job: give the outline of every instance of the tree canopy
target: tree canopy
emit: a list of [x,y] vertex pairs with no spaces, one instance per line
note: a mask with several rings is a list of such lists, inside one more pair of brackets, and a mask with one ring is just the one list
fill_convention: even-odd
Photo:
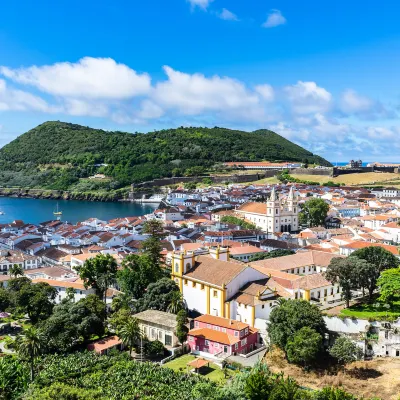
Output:
[[79,179],[87,177],[94,173],[99,172],[111,177],[114,184],[118,187],[157,178],[172,176],[172,171],[178,168],[184,175],[194,175],[198,172],[193,168],[209,168],[218,162],[233,161],[250,161],[277,160],[300,161],[306,157],[312,164],[331,165],[328,161],[310,152],[277,134],[268,130],[248,132],[223,128],[181,127],[177,129],[167,129],[146,134],[140,133],[111,132],[63,122],[51,121],[42,124],[15,139],[0,150],[0,185],[18,186],[45,187],[58,190],[66,190],[79,184]]
[[317,332],[313,329],[307,326],[305,326],[298,331],[294,334],[292,339],[289,340],[286,347],[286,351],[289,362],[300,364],[304,366],[310,365],[317,357],[321,351],[322,347],[322,341],[323,339],[320,333]]
[[379,300],[386,303],[392,303],[400,300],[400,268],[392,268],[394,269],[389,269],[382,272],[379,279],[378,278],[377,284],[379,288],[380,295]]
[[179,292],[179,288],[177,284],[172,280],[168,278],[163,278],[158,281],[149,285],[145,294],[142,298],[137,301],[135,305],[135,309],[139,312],[148,309],[163,311],[167,311],[170,305],[174,298],[174,293]]
[[342,290],[342,298],[346,301],[346,305],[348,308],[352,297],[352,290],[360,287],[360,271],[368,268],[368,264],[365,260],[361,260],[357,258],[343,258],[337,257],[332,259],[325,273],[325,278],[334,284],[338,283]]
[[268,327],[268,333],[272,344],[276,345],[286,352],[289,341],[293,341],[295,334],[301,329],[305,327],[312,329],[317,333],[323,336],[326,331],[326,326],[321,313],[318,307],[304,300],[284,300],[270,312],[270,323]]
[[313,198],[306,201],[302,207],[299,217],[302,224],[306,224],[310,227],[324,226],[328,211],[329,211],[329,206],[323,199],[317,198]]
[[336,359],[340,364],[344,365],[358,360],[362,358],[363,352],[361,348],[354,342],[350,339],[344,336],[341,336],[336,339],[334,344],[329,350],[330,355]]
[[117,271],[117,263],[114,258],[109,254],[104,255],[99,253],[96,257],[90,258],[86,260],[83,266],[77,267],[77,271],[80,277],[83,281],[86,288],[92,287],[98,296],[105,301],[106,292],[110,285],[115,282]]
[[122,269],[117,272],[117,280],[123,292],[137,299],[142,298],[149,284],[155,282],[163,276],[160,266],[154,263],[152,259],[149,255],[145,254],[142,255],[130,254],[123,260]]

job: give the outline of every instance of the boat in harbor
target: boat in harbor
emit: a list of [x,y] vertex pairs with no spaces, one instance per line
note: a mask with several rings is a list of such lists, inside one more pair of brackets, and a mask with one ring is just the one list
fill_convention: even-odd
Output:
[[53,214],[57,216],[61,216],[62,215],[62,211],[60,210],[59,209],[59,205],[57,202],[56,209],[53,213]]

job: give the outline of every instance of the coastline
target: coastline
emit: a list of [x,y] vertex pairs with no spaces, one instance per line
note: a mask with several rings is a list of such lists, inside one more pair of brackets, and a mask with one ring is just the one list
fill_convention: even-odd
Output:
[[82,192],[82,193],[66,191],[43,189],[7,188],[0,188],[0,197],[19,198],[38,199],[61,200],[69,200],[101,202],[108,202],[129,201],[131,200],[124,196],[122,192]]

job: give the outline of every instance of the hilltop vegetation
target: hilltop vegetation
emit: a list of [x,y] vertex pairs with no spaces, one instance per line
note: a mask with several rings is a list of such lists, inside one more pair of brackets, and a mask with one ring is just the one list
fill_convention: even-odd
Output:
[[255,161],[270,160],[306,161],[323,165],[331,165],[326,160],[285,139],[272,131],[262,130],[247,132],[218,128],[198,128],[192,127],[163,130],[145,134],[141,133],[109,132],[73,124],[60,122],[46,122],[20,136],[0,150],[0,185],[44,188],[58,190],[72,189],[78,185],[82,186],[80,179],[85,178],[95,173],[101,173],[112,178],[98,184],[105,190],[114,190],[138,182],[169,176],[198,175],[225,161]]

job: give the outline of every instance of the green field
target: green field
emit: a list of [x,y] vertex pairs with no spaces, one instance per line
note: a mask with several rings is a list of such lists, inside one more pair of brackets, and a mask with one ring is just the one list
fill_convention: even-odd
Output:
[[383,307],[378,308],[373,306],[375,303],[370,304],[364,303],[356,304],[342,310],[340,315],[362,319],[385,319],[387,316],[391,319],[400,316],[400,302],[395,302],[389,310]]

